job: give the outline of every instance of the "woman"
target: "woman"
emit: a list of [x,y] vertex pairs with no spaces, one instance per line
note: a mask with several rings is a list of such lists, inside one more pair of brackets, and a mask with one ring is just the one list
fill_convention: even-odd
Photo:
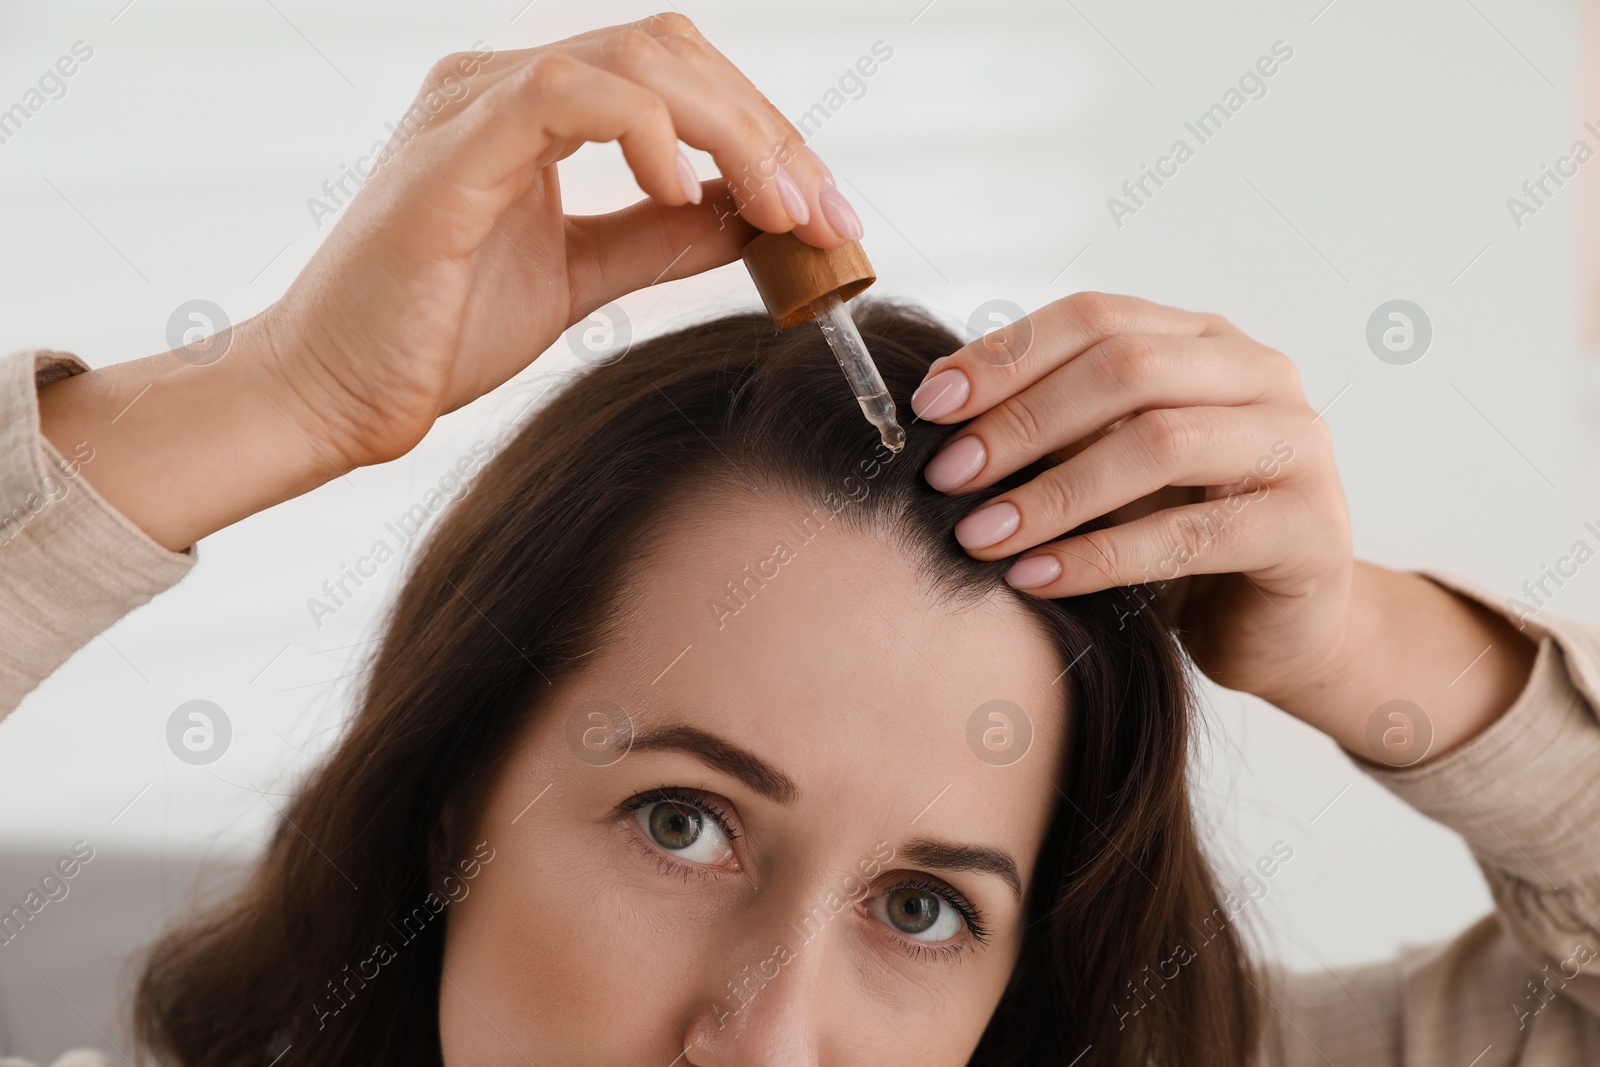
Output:
[[[914,310],[872,303],[858,317],[888,384],[918,415],[901,455],[876,446],[818,336],[737,314],[654,339],[576,381],[517,432],[434,533],[394,608],[348,736],[296,796],[248,885],[221,909],[177,928],[153,949],[134,1007],[142,1050],[164,1063],[1206,1064],[1582,1062],[1600,1051],[1593,790],[1600,642],[1570,621],[1532,620],[1520,631],[1471,583],[1356,564],[1325,426],[1306,405],[1292,364],[1219,318],[1091,292],[1042,308],[1006,341],[966,345]],[[759,228],[833,245],[860,232],[824,170],[777,112],[681,16],[662,16],[485,63],[455,102],[381,166],[282,302],[234,330],[224,359],[189,361],[166,354],[94,372],[69,355],[21,353],[4,362],[6,509],[20,508],[1,558],[9,620],[5,708],[100,628],[184,575],[199,537],[351,469],[404,455],[436,418],[502,383],[591,310],[632,289],[729,261]],[[1184,779],[1190,716],[1183,653],[1220,683],[1261,695],[1331,735],[1400,795],[1468,836],[1501,908],[1454,942],[1383,966],[1311,981],[1252,966],[1197,842]],[[612,217],[564,219],[553,164],[585,140],[617,138],[650,199]],[[679,184],[677,137],[711,152],[734,194]],[[1397,695],[1424,709],[1429,745],[1396,754],[1383,735]],[[76,471],[65,494],[33,509],[49,463]],[[145,388],[138,419],[104,420]]]

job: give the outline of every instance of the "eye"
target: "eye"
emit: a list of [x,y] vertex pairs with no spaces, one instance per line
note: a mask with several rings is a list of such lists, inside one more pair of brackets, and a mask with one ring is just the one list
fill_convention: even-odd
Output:
[[706,865],[716,865],[726,862],[732,852],[728,834],[711,813],[685,799],[646,800],[634,810],[634,819],[648,839],[676,858]]
[[964,918],[960,911],[937,893],[919,885],[903,884],[872,898],[868,906],[869,913],[899,933],[914,940],[931,943],[945,942],[955,937],[961,930]]

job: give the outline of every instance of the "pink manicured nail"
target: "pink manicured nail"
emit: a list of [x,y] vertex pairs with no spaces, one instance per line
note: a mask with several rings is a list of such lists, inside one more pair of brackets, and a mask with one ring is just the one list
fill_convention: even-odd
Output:
[[697,204],[701,202],[703,190],[690,162],[680,148],[677,153],[676,165],[679,178],[684,194],[691,204]]
[[863,229],[859,217],[841,193],[831,185],[824,185],[819,192],[819,200],[824,216],[835,231],[848,240],[858,239],[862,235]]
[[1004,579],[1015,588],[1025,589],[1044,585],[1058,577],[1061,572],[1061,564],[1055,556],[1048,554],[1042,554],[1018,560],[1005,574]]
[[949,491],[962,485],[973,478],[983,467],[986,459],[986,451],[980,439],[974,435],[968,435],[942,448],[928,463],[924,469],[924,475],[929,484],[940,491]]
[[966,548],[975,549],[986,547],[1000,541],[1014,533],[1020,524],[1020,511],[1008,501],[986,506],[966,516],[956,524],[954,531],[958,541]]
[[776,182],[781,200],[787,212],[797,225],[803,225],[809,221],[809,208],[799,186],[780,164],[776,173]]
[[831,171],[816,152],[809,145],[805,145],[805,149],[810,155],[814,162],[822,172],[824,180],[828,185],[832,186],[837,185]]
[[949,368],[924,381],[911,396],[911,406],[918,417],[930,420],[939,418],[955,410],[965,403],[970,393],[970,384],[965,374],[958,368]]

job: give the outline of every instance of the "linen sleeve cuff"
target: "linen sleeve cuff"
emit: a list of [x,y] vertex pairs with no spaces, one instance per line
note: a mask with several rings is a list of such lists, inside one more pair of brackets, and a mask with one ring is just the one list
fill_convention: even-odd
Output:
[[198,560],[195,545],[177,553],[162,546],[112,506],[93,487],[93,446],[80,441],[65,457],[41,434],[37,387],[90,369],[78,356],[52,350],[24,350],[0,357],[0,717],[12,710],[26,694],[72,654],[116,620],[183,578]]
[[1600,762],[1600,724],[1595,710],[1600,704],[1600,633],[1577,620],[1528,612],[1500,598],[1479,582],[1450,572],[1421,571],[1425,577],[1506,617],[1538,645],[1528,680],[1509,708],[1488,728],[1453,751],[1414,767],[1394,768],[1351,754],[1358,766],[1414,808],[1460,833],[1482,862],[1538,886],[1593,882],[1600,860],[1595,828],[1600,827],[1600,792],[1594,786]]

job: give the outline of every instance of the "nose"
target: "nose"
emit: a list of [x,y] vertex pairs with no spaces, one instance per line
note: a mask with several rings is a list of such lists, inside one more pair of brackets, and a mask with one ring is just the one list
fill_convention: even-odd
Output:
[[821,1067],[824,1035],[823,1018],[829,996],[829,973],[843,960],[832,960],[837,942],[825,929],[808,940],[791,925],[762,923],[762,934],[750,938],[737,971],[716,981],[714,1000],[695,1015],[684,1038],[685,1061],[695,1067]]

